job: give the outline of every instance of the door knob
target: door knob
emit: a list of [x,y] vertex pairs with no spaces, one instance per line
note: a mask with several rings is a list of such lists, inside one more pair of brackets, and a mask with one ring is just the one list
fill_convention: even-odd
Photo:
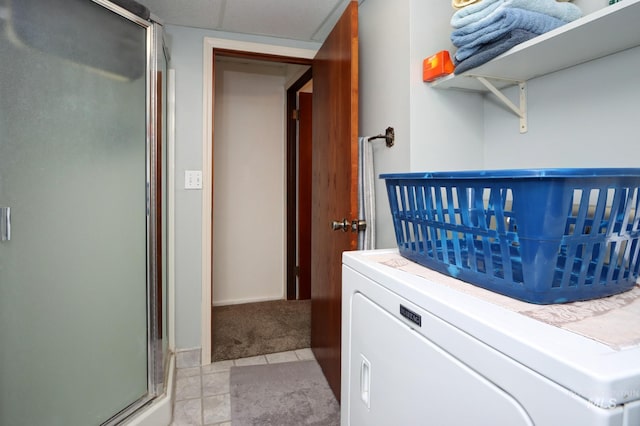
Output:
[[350,229],[350,224],[347,219],[343,219],[341,222],[337,221],[333,221],[331,225],[332,226],[332,230],[336,231],[339,230],[346,232]]
[[350,222],[346,219],[341,220],[343,221],[333,221],[331,225],[333,231],[341,230],[345,232],[349,231],[354,232],[364,231],[366,228],[366,221],[362,220],[354,220]]

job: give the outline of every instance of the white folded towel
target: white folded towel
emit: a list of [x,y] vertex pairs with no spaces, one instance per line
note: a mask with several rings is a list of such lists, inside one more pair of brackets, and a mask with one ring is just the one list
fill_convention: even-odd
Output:
[[452,0],[452,7],[455,9],[460,9],[465,7],[471,4],[478,2],[482,0]]

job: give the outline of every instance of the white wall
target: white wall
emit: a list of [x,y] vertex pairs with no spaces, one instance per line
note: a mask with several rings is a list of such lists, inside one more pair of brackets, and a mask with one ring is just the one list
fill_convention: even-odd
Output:
[[572,0],[573,3],[580,8],[584,15],[586,15],[605,7],[609,6],[609,0]]
[[[377,135],[384,132],[387,127],[394,127],[396,140],[393,148],[387,148],[383,140],[374,141],[374,173],[376,177],[381,173],[404,171],[408,168],[410,155],[410,122],[408,113],[410,105],[408,94],[409,88],[409,29],[408,24],[410,11],[408,1],[367,0],[359,7],[359,133],[363,136]],[[392,227],[379,225],[391,223],[391,219],[384,182],[376,178],[376,221],[377,247],[391,247],[396,244]]]
[[454,12],[450,2],[426,2],[422,0],[410,0],[411,9],[410,20],[411,59],[409,80],[411,105],[409,113],[411,118],[411,146],[410,171],[478,169],[482,168],[483,138],[482,132],[484,119],[482,105],[481,95],[460,92],[435,90],[422,80],[422,70],[423,60],[441,50],[447,50],[453,55],[454,49],[450,41],[451,26],[450,19]]
[[[518,132],[517,117],[487,97],[485,103],[485,168],[587,167],[640,167],[639,148],[640,134],[636,125],[640,110],[640,47],[626,51],[528,81],[528,132],[522,135]],[[512,99],[516,99],[515,88],[506,92]]]
[[306,43],[287,40],[227,33],[169,25],[165,28],[171,47],[171,67],[175,69],[176,81],[176,131],[176,215],[175,220],[176,236],[175,240],[176,248],[175,262],[176,346],[178,350],[201,347],[201,329],[202,315],[201,310],[202,278],[201,274],[202,240],[202,191],[184,190],[184,170],[200,170],[203,166],[202,149],[203,131],[203,42],[205,37],[221,38],[317,50],[319,46],[314,43]]
[[268,65],[245,64],[234,62],[216,62],[216,75],[214,138],[214,221],[213,305],[220,305],[278,299],[284,298],[285,270],[285,76],[285,66],[276,64]]
[[[449,2],[427,2],[419,0],[365,0],[359,8],[360,84],[360,135],[380,134],[388,126],[394,127],[396,132],[396,145],[389,149],[381,142],[374,142],[375,174],[415,171],[482,168],[483,117],[482,99],[479,95],[456,92],[442,92],[431,89],[422,80],[422,60],[440,50],[450,49],[449,21],[453,11]],[[376,180],[377,248],[396,246],[384,181]]]
[[176,177],[175,200],[175,309],[176,349],[196,348],[200,346],[201,298],[201,191],[184,190],[184,170],[202,170],[202,103],[202,34],[187,28],[166,26],[165,29],[171,41],[171,67],[175,69],[175,88],[176,94],[175,115],[175,169]]

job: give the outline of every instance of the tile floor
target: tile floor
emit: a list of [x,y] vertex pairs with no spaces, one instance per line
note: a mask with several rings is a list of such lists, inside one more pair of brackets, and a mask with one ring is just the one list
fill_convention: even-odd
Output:
[[231,366],[242,366],[308,360],[315,359],[310,348],[292,351],[277,353],[233,360],[216,362],[204,367],[177,368],[173,421],[170,426],[231,426],[230,409],[230,399],[229,378]]

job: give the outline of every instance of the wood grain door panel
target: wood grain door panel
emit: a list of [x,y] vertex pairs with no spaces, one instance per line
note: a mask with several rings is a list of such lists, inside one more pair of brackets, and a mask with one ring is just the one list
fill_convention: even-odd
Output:
[[341,255],[343,251],[357,249],[357,233],[331,230],[331,221],[357,218],[358,208],[357,189],[358,157],[358,23],[357,2],[352,1],[318,52],[313,62],[312,194],[312,249],[311,282],[312,305],[311,342],[312,349],[336,397],[340,400],[341,299]]

